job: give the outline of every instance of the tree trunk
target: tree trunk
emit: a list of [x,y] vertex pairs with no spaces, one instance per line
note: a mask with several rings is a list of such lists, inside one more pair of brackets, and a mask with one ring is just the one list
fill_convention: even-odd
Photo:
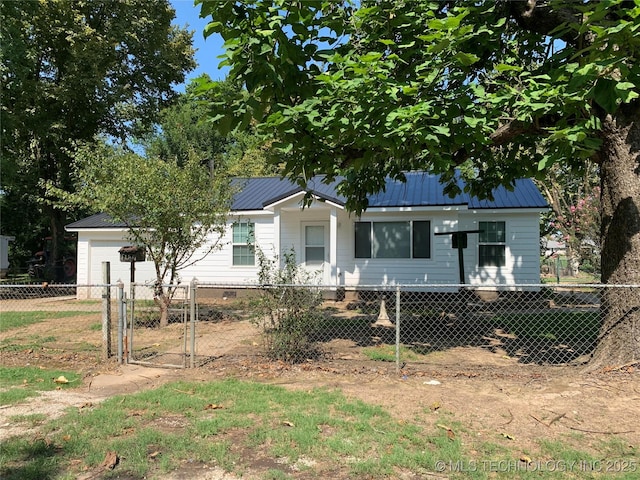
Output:
[[158,302],[160,311],[160,327],[164,327],[168,326],[169,312],[168,305],[165,298],[160,298]]
[[42,247],[46,250],[49,247],[45,268],[45,280],[57,282],[64,280],[64,275],[62,271],[62,258],[63,248],[65,241],[65,232],[64,227],[66,216],[64,213],[54,207],[50,206],[45,211],[49,219],[50,235],[51,239],[50,244],[45,240]]
[[[608,116],[603,123],[603,144],[601,152],[602,252],[602,282],[609,285],[640,285],[640,110],[632,107],[623,108],[614,116]],[[613,287],[604,289],[602,296],[602,308],[603,322],[596,347],[589,366],[589,370],[633,364],[640,361],[640,288]]]
[[160,327],[164,327],[168,326],[169,321],[169,306],[171,302],[171,296],[169,292],[165,291],[160,280],[158,280],[154,287],[154,302],[158,305],[160,313]]

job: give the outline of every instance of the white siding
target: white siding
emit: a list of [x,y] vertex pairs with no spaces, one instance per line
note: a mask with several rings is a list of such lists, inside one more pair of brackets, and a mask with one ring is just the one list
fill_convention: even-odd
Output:
[[254,222],[256,247],[261,249],[267,257],[272,258],[274,254],[274,228],[272,215],[253,216],[249,215],[246,216],[230,218],[224,236],[219,239],[212,239],[212,241],[219,241],[219,247],[207,255],[203,257],[203,251],[197,252],[193,258],[197,260],[197,263],[182,270],[179,275],[184,282],[189,282],[194,278],[203,283],[218,283],[237,284],[256,283],[258,271],[257,259],[255,266],[233,266],[232,232],[233,221]]
[[[356,285],[375,285],[457,283],[458,270],[457,265],[457,251],[450,249],[450,236],[435,236],[435,232],[457,230],[457,212],[453,211],[443,212],[396,212],[364,214],[360,219],[352,217],[342,222],[342,226],[339,230],[340,246],[338,254],[343,279],[343,285],[349,286]],[[431,259],[355,259],[355,221],[408,221],[411,220],[431,221]]]
[[[77,255],[77,285],[103,285],[103,262],[110,262],[110,275],[112,284],[122,281],[125,286],[125,291],[129,291],[131,272],[129,263],[120,261],[119,249],[131,244],[123,232],[87,230],[78,232]],[[155,280],[155,271],[152,262],[146,261],[144,262],[136,262],[135,269],[135,283],[149,283]],[[94,288],[90,289],[78,289],[78,297],[96,297],[102,294],[100,290]]]
[[[465,282],[474,285],[504,283],[539,283],[539,213],[535,211],[470,211],[458,209],[393,212],[365,212],[361,218],[337,208],[337,231],[336,266],[330,270],[329,284],[346,286],[411,284],[416,285],[459,284],[458,252],[451,247],[451,235],[433,235],[437,232],[454,232],[460,230],[477,230],[480,221],[506,221],[506,266],[501,268],[478,268],[478,233],[468,234],[468,246],[464,251]],[[256,244],[269,258],[293,250],[300,259],[303,247],[303,225],[308,222],[324,222],[330,226],[331,205],[317,202],[310,208],[300,210],[297,204],[284,202],[273,212],[260,212],[230,217],[225,235],[219,240],[219,248],[202,258],[203,251],[196,254],[197,263],[182,270],[179,275],[183,284],[195,278],[201,283],[232,284],[248,284],[257,282],[258,266],[233,266],[231,223],[236,220],[254,222]],[[354,223],[360,221],[394,221],[427,220],[431,222],[431,259],[355,259]],[[102,261],[111,261],[111,282],[121,279],[128,287],[129,275],[129,264],[120,262],[118,250],[129,243],[122,232],[87,230],[78,232],[78,284],[100,284],[102,280]],[[151,282],[155,278],[152,262],[136,263],[136,282]],[[275,232],[278,224],[280,232]]]
[[478,267],[477,256],[478,249],[477,245],[478,239],[476,234],[472,246],[470,237],[469,248],[465,252],[469,252],[469,258],[474,257],[474,261],[465,264],[469,282],[474,285],[486,284],[529,283],[540,283],[540,254],[539,231],[539,212],[506,213],[494,212],[480,212],[474,215],[473,221],[477,227],[479,221],[504,221],[506,229],[506,265],[502,267]]

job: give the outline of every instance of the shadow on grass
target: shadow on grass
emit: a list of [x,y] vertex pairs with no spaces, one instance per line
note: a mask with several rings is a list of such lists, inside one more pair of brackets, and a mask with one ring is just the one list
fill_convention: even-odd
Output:
[[33,441],[21,438],[13,438],[3,442],[0,446],[0,477],[4,480],[47,480],[57,478],[61,472],[59,455],[61,454],[61,449],[51,444],[47,443],[44,439],[40,439]]
[[[422,355],[462,347],[476,347],[513,358],[524,364],[566,364],[592,352],[595,346],[602,318],[598,305],[566,306],[552,305],[535,296],[506,296],[501,301],[484,302],[475,297],[453,295],[436,302],[425,299],[418,302],[405,302],[401,304],[400,322],[400,343],[417,354]],[[336,339],[348,340],[361,347],[369,347],[383,344],[394,345],[396,340],[396,316],[395,301],[387,302],[386,307],[390,321],[387,327],[376,326],[380,308],[380,301],[369,301],[343,310],[331,306],[325,312],[325,320],[314,340],[321,342],[329,342]]]

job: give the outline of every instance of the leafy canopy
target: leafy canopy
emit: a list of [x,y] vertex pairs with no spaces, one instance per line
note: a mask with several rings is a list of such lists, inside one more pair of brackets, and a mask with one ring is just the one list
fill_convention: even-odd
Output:
[[538,176],[559,161],[579,170],[586,159],[598,158],[603,117],[631,104],[638,98],[640,82],[640,5],[622,0],[587,2],[552,0],[544,2],[438,2],[419,0],[306,1],[266,0],[219,1],[199,0],[202,16],[212,16],[204,35],[218,33],[224,38],[226,51],[222,64],[229,66],[231,78],[244,84],[250,95],[214,117],[223,124],[237,125],[256,117],[262,132],[275,137],[289,175],[303,182],[317,173],[346,177],[339,190],[348,198],[348,207],[357,211],[367,207],[366,196],[383,188],[385,175],[401,179],[405,170],[426,169],[443,175],[452,194],[457,188],[452,180],[457,169],[467,177],[469,192],[486,197],[497,184],[510,185],[515,177]]
[[175,95],[172,87],[183,82],[186,73],[194,68],[192,33],[170,24],[176,13],[166,0],[90,0],[54,0],[48,1],[0,1],[0,77],[2,82],[0,107],[1,157],[1,190],[3,194],[3,211],[13,212],[28,211],[29,222],[2,222],[3,233],[15,234],[17,247],[32,250],[38,246],[34,238],[52,235],[54,240],[52,256],[57,257],[56,250],[66,221],[85,212],[65,212],[45,200],[45,183],[70,192],[74,190],[71,174],[72,153],[75,142],[91,142],[97,134],[124,142],[152,127],[161,108],[169,103]]
[[217,242],[226,229],[226,216],[229,209],[231,193],[228,180],[222,175],[211,176],[199,157],[192,155],[180,166],[176,160],[162,160],[157,157],[144,158],[134,153],[104,145],[100,148],[81,148],[76,158],[75,173],[78,188],[76,194],[65,196],[67,202],[87,206],[98,212],[106,213],[116,222],[128,225],[130,239],[135,243],[146,247],[148,256],[155,263],[158,283],[173,283],[179,270],[193,263],[221,245]]
[[226,172],[230,176],[257,176],[275,173],[274,168],[269,166],[267,159],[270,152],[269,143],[256,134],[252,125],[247,125],[245,129],[223,135],[215,129],[209,120],[210,103],[229,104],[241,90],[228,81],[218,81],[208,84],[212,87],[200,94],[199,84],[211,82],[210,76],[204,75],[191,81],[187,86],[185,94],[178,96],[175,103],[161,112],[159,126],[157,130],[145,138],[144,145],[146,156],[158,156],[165,160],[173,158],[177,159],[179,164],[184,163],[193,152],[202,158],[203,162],[209,165],[210,170]]

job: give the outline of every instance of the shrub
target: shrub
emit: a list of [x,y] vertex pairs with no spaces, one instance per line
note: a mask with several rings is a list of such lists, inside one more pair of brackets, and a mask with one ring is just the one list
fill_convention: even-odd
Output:
[[253,306],[255,315],[252,321],[261,329],[264,336],[267,355],[271,359],[294,363],[321,356],[321,350],[316,342],[312,340],[317,332],[323,316],[319,308],[322,302],[322,291],[313,285],[315,276],[300,268],[296,261],[295,251],[291,250],[283,255],[283,266],[279,267],[279,258],[269,259],[258,249],[257,256],[259,263],[259,279],[262,289]]

